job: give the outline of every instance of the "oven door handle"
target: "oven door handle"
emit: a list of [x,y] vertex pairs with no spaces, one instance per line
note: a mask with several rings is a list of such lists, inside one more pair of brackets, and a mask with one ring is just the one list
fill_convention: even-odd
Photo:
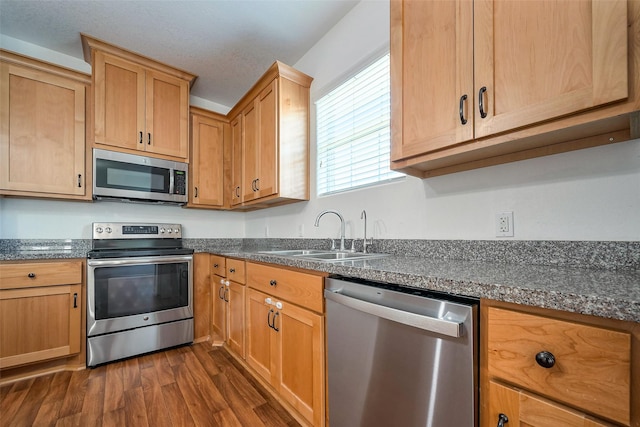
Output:
[[118,266],[127,265],[159,264],[162,263],[189,262],[193,260],[193,255],[180,255],[178,256],[159,256],[137,257],[120,258],[110,259],[88,259],[88,266],[93,267]]

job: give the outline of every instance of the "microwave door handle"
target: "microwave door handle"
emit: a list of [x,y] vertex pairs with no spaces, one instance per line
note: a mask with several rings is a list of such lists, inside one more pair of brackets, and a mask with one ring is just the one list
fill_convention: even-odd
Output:
[[175,186],[174,180],[175,170],[173,169],[169,169],[170,176],[169,189],[169,194],[174,194],[174,184]]

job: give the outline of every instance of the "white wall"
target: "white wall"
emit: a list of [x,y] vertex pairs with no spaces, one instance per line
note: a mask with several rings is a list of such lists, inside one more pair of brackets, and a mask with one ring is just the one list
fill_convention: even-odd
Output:
[[[616,144],[422,180],[408,177],[401,181],[377,187],[319,198],[312,194],[312,200],[306,203],[247,213],[246,237],[338,237],[340,224],[335,216],[324,216],[318,228],[313,226],[317,214],[324,209],[337,209],[347,220],[347,237],[362,237],[363,225],[359,215],[364,208],[368,216],[368,233],[380,238],[461,239],[495,239],[495,213],[506,211],[514,211],[515,240],[640,240],[640,140]],[[312,102],[340,82],[344,77],[389,45],[389,3],[385,1],[365,0],[358,5],[294,66],[315,78],[312,87]],[[312,193],[315,186],[315,139],[312,114]]]
[[[0,238],[90,238],[90,223],[94,221],[176,221],[185,225],[185,237],[337,237],[339,229],[337,217],[324,216],[318,228],[313,226],[316,215],[323,209],[338,209],[347,221],[347,237],[362,237],[361,210],[366,209],[368,216],[368,233],[380,238],[460,239],[495,239],[495,212],[514,211],[516,240],[640,240],[640,140],[616,144],[422,180],[411,177],[387,185],[320,198],[312,194],[315,187],[315,137],[312,114],[311,201],[247,213],[192,210],[163,206],[134,205],[111,202],[88,203],[44,200],[0,198]],[[387,1],[365,0],[358,5],[294,66],[314,77],[312,101],[333,87],[357,68],[389,46],[389,13]],[[4,47],[76,69],[83,64],[42,48],[2,37],[0,41]]]
[[0,238],[7,239],[19,238],[24,239],[91,239],[91,222],[160,222],[164,223],[175,222],[183,225],[183,238],[238,238],[244,236],[244,213],[236,212],[224,212],[196,209],[187,209],[176,206],[137,204],[103,201],[95,203],[11,198],[0,198]]

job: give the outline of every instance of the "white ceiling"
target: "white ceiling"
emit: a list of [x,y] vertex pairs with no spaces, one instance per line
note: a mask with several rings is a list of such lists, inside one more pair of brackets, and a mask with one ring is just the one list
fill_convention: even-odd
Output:
[[0,33],[7,36],[78,58],[83,59],[80,32],[193,73],[199,76],[192,89],[191,94],[229,107],[236,103],[276,59],[292,66],[329,30],[357,4],[359,0],[94,0],[0,0]]

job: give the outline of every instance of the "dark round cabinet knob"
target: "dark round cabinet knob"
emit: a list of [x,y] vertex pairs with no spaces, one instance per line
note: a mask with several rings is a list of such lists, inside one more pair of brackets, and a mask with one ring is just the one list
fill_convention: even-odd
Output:
[[28,277],[33,279],[34,278],[36,277],[36,274],[34,273],[28,273]]
[[277,281],[275,280],[270,280],[270,286],[275,286],[277,285]]
[[508,418],[505,414],[501,413],[500,413],[498,418],[498,422],[497,427],[503,427],[509,422]]
[[537,354],[536,355],[536,361],[541,367],[546,368],[550,368],[554,366],[555,364],[555,356],[550,352],[546,351],[542,351]]

